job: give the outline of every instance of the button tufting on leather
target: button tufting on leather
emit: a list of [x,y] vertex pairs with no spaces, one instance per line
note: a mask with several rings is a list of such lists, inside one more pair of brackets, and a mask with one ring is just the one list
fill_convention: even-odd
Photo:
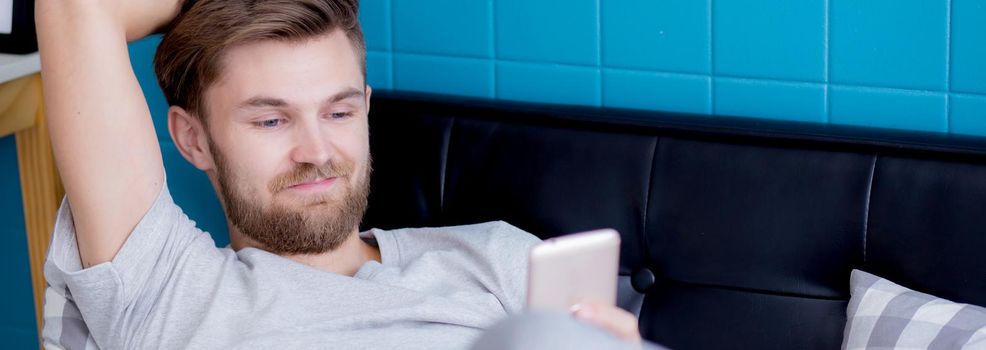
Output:
[[655,284],[656,280],[655,274],[648,268],[640,268],[633,272],[631,279],[631,284],[636,291],[640,293],[645,293]]

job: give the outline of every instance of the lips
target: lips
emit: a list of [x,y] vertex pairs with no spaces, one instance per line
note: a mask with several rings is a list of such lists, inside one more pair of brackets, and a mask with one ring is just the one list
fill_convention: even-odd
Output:
[[331,186],[335,182],[337,178],[335,177],[330,177],[326,178],[319,178],[309,181],[301,183],[296,184],[289,187],[290,189],[305,190],[311,190],[323,188]]

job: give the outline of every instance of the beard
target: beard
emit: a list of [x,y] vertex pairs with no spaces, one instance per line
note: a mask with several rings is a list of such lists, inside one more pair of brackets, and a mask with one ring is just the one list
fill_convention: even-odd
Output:
[[344,163],[331,161],[319,166],[307,163],[300,163],[293,169],[274,178],[268,185],[268,190],[275,196],[292,185],[332,177],[336,178],[332,186],[342,186],[327,193],[323,192],[298,201],[296,207],[281,205],[274,200],[269,203],[260,203],[252,190],[235,176],[221,152],[212,144],[210,150],[217,166],[217,180],[222,200],[231,223],[243,234],[258,243],[262,249],[278,255],[315,254],[331,251],[341,246],[358,227],[366,211],[372,160],[367,157],[363,174],[356,174],[353,162]]

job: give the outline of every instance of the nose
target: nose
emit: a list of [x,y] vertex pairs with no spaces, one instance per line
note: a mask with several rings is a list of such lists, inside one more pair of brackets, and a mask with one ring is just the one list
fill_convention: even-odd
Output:
[[328,162],[332,154],[331,149],[331,144],[317,123],[303,123],[296,129],[295,146],[291,153],[292,160],[297,163],[308,163],[319,166]]

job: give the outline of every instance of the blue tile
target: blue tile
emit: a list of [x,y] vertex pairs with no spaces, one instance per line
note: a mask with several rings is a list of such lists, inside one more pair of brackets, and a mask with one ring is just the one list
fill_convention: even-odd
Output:
[[360,20],[367,48],[370,50],[381,50],[388,51],[392,48],[391,41],[391,0],[360,0]]
[[4,339],[4,347],[11,349],[39,349],[38,335],[36,328],[33,324],[30,328],[20,327],[0,327],[0,339]]
[[0,293],[0,336],[4,336],[4,345],[11,348],[12,344],[30,345],[37,349],[35,316],[25,224],[15,139],[13,135],[0,137],[0,219],[3,223],[0,233],[0,267],[0,279],[7,285]]
[[493,64],[491,60],[480,59],[406,54],[395,54],[394,61],[394,89],[446,94],[483,97],[493,97]]
[[0,333],[10,328],[25,330],[22,334],[10,339],[4,338],[4,344],[11,342],[36,345],[36,341],[32,343],[22,343],[36,338],[36,326],[27,242],[15,139],[13,135],[0,137],[0,219],[3,223],[0,233],[0,267],[0,278],[6,285],[0,294]]
[[161,35],[155,35],[130,43],[128,47],[131,64],[149,107],[156,133],[160,140],[170,140],[170,134],[168,130],[167,118],[169,105],[157,81],[153,66],[153,60],[157,47],[161,40]]
[[952,94],[949,101],[950,117],[950,132],[954,133],[986,136],[986,96],[976,95],[964,95]]
[[496,77],[496,97],[500,99],[565,104],[601,106],[601,74],[599,69],[584,67],[568,66],[553,64],[542,64],[511,62],[498,62]]
[[14,135],[0,137],[0,219],[3,223],[2,227],[6,229],[21,231],[25,230],[23,207],[18,161],[16,146],[16,140]]
[[716,0],[713,10],[714,65],[715,73],[735,76],[819,82],[825,82],[825,45],[826,17],[825,0],[802,0],[798,1],[782,0]]
[[384,52],[368,51],[366,60],[367,68],[367,82],[373,89],[392,89],[392,59],[390,53]]
[[688,113],[711,114],[711,78],[707,76],[689,75],[649,72],[605,69],[603,73],[603,106],[611,107],[656,110]]
[[597,0],[497,0],[495,4],[495,17],[497,57],[504,59],[587,65],[595,65],[599,63],[599,45]]
[[948,132],[946,110],[946,99],[944,93],[888,89],[865,88],[841,86],[830,87],[831,123],[901,129],[942,132]]
[[229,244],[228,230],[225,215],[215,191],[205,172],[196,168],[183,157],[172,142],[159,142],[166,171],[169,190],[176,204],[180,206],[185,214],[196,223],[198,228],[211,234],[218,247]]
[[[4,344],[15,344],[32,345],[37,348],[37,337],[32,285],[22,198],[15,135],[0,137],[0,220],[3,224],[0,230],[0,267],[0,280],[6,284],[0,295],[0,336],[10,335],[10,338],[4,338]],[[10,330],[19,330],[13,334]]]
[[489,58],[493,56],[492,17],[492,0],[420,0],[418,1],[398,1],[393,3],[393,20],[394,32],[393,43],[395,51],[406,53],[441,54]]
[[831,26],[830,49],[831,81],[837,83],[931,90],[944,90],[946,75],[946,28],[947,0],[831,0]]
[[711,60],[710,5],[708,0],[677,0],[663,1],[641,0],[620,0],[616,1],[603,1],[601,5],[602,45],[602,57],[604,66],[667,71],[672,72],[709,74],[711,70]]
[[953,91],[972,92],[986,94],[986,2],[979,0],[952,0],[952,26],[951,35],[952,41],[951,72],[951,87]]
[[[27,244],[26,232],[22,230],[16,230],[0,229],[0,263],[5,267],[0,270],[0,278],[6,285],[0,293],[0,328],[10,327],[28,331],[36,334],[36,323],[30,265]],[[3,341],[6,345],[7,338]]]
[[744,79],[716,78],[714,86],[715,115],[738,116],[823,123],[827,121],[826,112],[825,89],[823,84],[805,83],[797,83]]

